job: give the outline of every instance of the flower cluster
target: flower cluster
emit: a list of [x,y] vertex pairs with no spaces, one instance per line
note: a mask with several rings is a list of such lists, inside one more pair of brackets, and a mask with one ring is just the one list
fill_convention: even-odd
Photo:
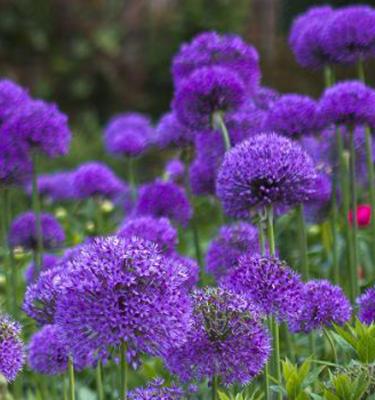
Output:
[[129,393],[129,399],[132,400],[184,400],[184,393],[182,389],[177,387],[167,387],[163,386],[164,381],[160,379],[156,379],[148,384],[147,388],[138,388],[134,390]]
[[363,323],[367,324],[371,324],[375,322],[375,288],[370,288],[357,299],[357,303],[359,307],[359,318]]

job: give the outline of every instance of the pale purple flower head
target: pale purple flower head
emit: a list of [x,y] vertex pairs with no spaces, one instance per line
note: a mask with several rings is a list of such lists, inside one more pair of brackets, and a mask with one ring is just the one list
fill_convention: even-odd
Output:
[[156,217],[166,217],[175,222],[185,226],[187,225],[192,216],[192,209],[184,189],[172,182],[166,182],[157,180],[157,181],[143,185],[139,191],[135,212],[137,216],[144,215],[150,215]]
[[156,379],[148,384],[146,388],[137,388],[129,392],[129,400],[184,400],[185,398],[183,389],[175,386],[171,387],[167,387],[163,386],[164,382],[162,379]]
[[357,303],[359,307],[359,311],[358,316],[361,322],[369,325],[375,322],[375,287],[368,289],[359,297],[358,296]]
[[245,100],[245,88],[242,81],[236,72],[226,68],[214,66],[215,67],[205,67],[198,69],[193,73],[177,87],[173,103],[173,108],[179,121],[192,129],[205,129],[211,126],[214,113],[219,112],[226,112],[238,110]]
[[312,99],[310,97],[296,94],[287,94],[279,98],[270,108],[265,124],[266,128],[279,134],[295,139],[305,135],[317,133],[319,126],[319,121],[317,109],[317,103]]
[[64,270],[69,271],[62,277],[65,282],[64,294],[57,297],[56,322],[63,329],[64,337],[74,357],[80,357],[85,354],[92,354],[96,357],[107,358],[109,350],[120,346],[121,342],[126,341],[130,353],[146,352],[153,354],[161,354],[173,343],[180,343],[184,338],[190,314],[190,304],[184,284],[186,277],[170,266],[159,253],[155,244],[139,238],[124,239],[114,236],[103,238],[97,238],[82,247],[80,252],[70,260]]
[[234,224],[221,227],[219,233],[211,242],[208,247],[205,260],[207,272],[213,274],[217,280],[226,275],[230,270],[235,268],[238,264],[239,257],[247,253],[259,253],[260,249],[259,247],[258,230],[251,224],[244,222],[239,222]]
[[21,106],[25,103],[30,100],[29,96],[26,90],[20,86],[8,79],[0,79],[0,124],[2,124]]
[[[60,259],[61,258],[53,254],[43,254],[41,266],[41,271],[46,271],[55,267]],[[28,285],[34,282],[34,280],[38,277],[36,276],[35,263],[31,262],[26,269],[24,274],[26,283]]]
[[203,67],[220,66],[236,72],[240,76],[244,83],[247,91],[251,93],[255,92],[258,87],[261,75],[258,51],[252,46],[244,42],[241,37],[233,34],[227,34],[221,35],[215,32],[206,32],[195,36],[191,42],[183,44],[173,60],[172,71],[175,85],[178,86],[196,70]]
[[216,184],[216,192],[227,214],[236,217],[247,217],[251,207],[262,207],[272,205],[279,207],[291,206],[309,200],[313,194],[315,189],[316,174],[314,164],[310,156],[296,143],[287,138],[271,133],[258,135],[238,145],[226,153],[223,163],[219,171]]
[[24,354],[24,346],[21,337],[21,328],[19,324],[5,315],[0,315],[0,374],[2,374],[8,382],[14,381],[17,375],[23,367],[25,355]]
[[[34,250],[37,245],[37,240],[36,217],[34,213],[30,211],[31,212],[26,212],[19,215],[14,219],[10,227],[8,238],[11,247],[15,247],[19,246],[29,250]],[[43,241],[43,248],[47,250],[61,247],[65,239],[65,234],[63,228],[53,215],[46,213],[42,213],[40,217],[41,219],[41,226]]]
[[121,194],[124,189],[124,184],[114,173],[108,166],[100,162],[91,161],[83,164],[75,171],[73,179],[73,187],[75,195],[79,198],[84,199],[92,197],[110,198],[111,199]]
[[298,274],[297,274],[282,261],[275,257],[264,256],[249,253],[239,258],[238,266],[230,271],[227,276],[223,278],[222,283],[224,286],[247,297],[249,301],[257,307],[263,315],[272,315],[280,321],[288,321],[299,315],[303,289],[303,284]]
[[335,62],[340,63],[352,64],[362,60],[375,57],[375,9],[365,5],[351,5],[337,10],[327,24],[325,34],[325,47],[326,51]]
[[173,182],[184,180],[183,179],[185,171],[185,166],[183,162],[181,160],[177,159],[172,159],[167,162],[167,163],[165,167],[165,171],[164,173],[167,179]]
[[315,329],[320,329],[325,327],[329,327],[333,324],[341,325],[350,320],[352,311],[350,303],[340,287],[332,285],[328,280],[311,280],[304,285],[300,312],[294,320],[289,321],[291,330],[295,332],[309,332]]
[[108,152],[112,154],[133,157],[142,154],[149,146],[153,133],[153,129],[149,118],[139,113],[124,113],[116,116],[111,119],[105,129],[104,136],[105,145]]
[[192,295],[194,306],[193,314],[190,328],[187,333],[187,339],[183,344],[172,349],[166,357],[167,367],[183,381],[209,379],[217,375],[226,386],[235,382],[246,384],[262,371],[270,353],[270,337],[258,319],[256,312],[244,298],[232,292],[219,288],[207,288],[202,290],[195,290]]
[[175,251],[178,241],[178,236],[176,228],[173,227],[168,218],[163,217],[157,218],[150,216],[141,216],[126,220],[117,233],[118,237],[129,238],[133,236],[139,237],[157,244],[159,249],[165,254],[169,254]]
[[367,124],[375,128],[375,91],[371,88],[359,81],[348,81],[341,82],[325,90],[320,102],[320,117],[325,125],[335,124],[358,125]]

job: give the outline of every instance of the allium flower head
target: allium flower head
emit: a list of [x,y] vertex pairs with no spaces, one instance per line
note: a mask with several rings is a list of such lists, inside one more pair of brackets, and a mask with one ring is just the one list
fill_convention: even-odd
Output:
[[349,301],[340,287],[332,285],[328,280],[311,280],[304,285],[301,307],[300,313],[295,320],[290,321],[290,328],[295,332],[309,332],[315,329],[319,329],[325,327],[329,327],[333,324],[341,325],[347,322],[351,317],[352,309]]
[[212,241],[207,249],[206,258],[206,271],[214,275],[217,280],[227,274],[231,269],[235,268],[238,264],[239,257],[247,253],[257,253],[261,250],[259,248],[258,231],[254,226],[245,222],[240,222],[232,225],[228,225],[221,227],[219,233]]
[[26,90],[20,86],[8,79],[0,79],[0,124],[4,123],[16,110],[26,102],[30,100],[29,96]]
[[259,87],[252,99],[256,108],[267,111],[280,96],[280,95],[275,89],[268,87],[264,86],[260,86],[262,87]]
[[316,133],[319,127],[317,109],[317,104],[314,100],[307,96],[293,94],[289,94],[281,97],[273,103],[268,113],[265,125],[269,130],[288,137],[295,139],[304,135],[312,134]]
[[116,116],[111,119],[105,129],[104,136],[105,145],[108,152],[117,155],[132,156],[136,156],[144,152],[149,145],[153,134],[153,129],[149,118],[139,113],[125,113]]
[[163,217],[159,218],[155,218],[151,216],[141,216],[139,217],[131,218],[124,223],[117,233],[118,237],[129,238],[133,236],[139,237],[157,244],[159,249],[165,254],[169,254],[175,250],[178,242],[178,236],[176,228],[175,229],[167,218]]
[[167,256],[167,260],[166,261],[170,263],[172,268],[174,268],[180,273],[187,277],[184,285],[189,291],[194,288],[197,284],[199,280],[200,268],[196,260],[186,256],[181,255],[175,252]]
[[2,133],[13,138],[15,145],[19,146],[23,146],[30,151],[38,150],[51,158],[67,154],[68,153],[71,139],[71,132],[68,126],[68,117],[60,111],[55,104],[51,104],[40,100],[26,101],[4,124],[2,127]]
[[256,255],[250,253],[240,257],[237,268],[232,269],[221,283],[226,287],[247,297],[251,303],[257,306],[262,314],[275,316],[278,320],[287,321],[299,314],[301,299],[303,288],[303,284],[299,276],[282,261],[275,257],[268,257]]
[[263,369],[270,352],[270,338],[247,301],[242,297],[229,291],[218,288],[208,288],[201,290],[197,290],[192,293],[194,308],[191,326],[187,334],[187,339],[184,344],[172,349],[166,358],[167,367],[183,381],[198,380],[219,376],[224,384],[228,385],[236,382],[247,384]]
[[[26,212],[17,216],[13,221],[10,227],[8,239],[11,246],[15,247],[19,246],[31,251],[37,247],[36,218],[34,212]],[[65,236],[63,228],[53,215],[46,213],[42,213],[40,217],[41,219],[41,224],[44,249],[53,249],[62,245],[65,239]]]
[[124,184],[113,172],[110,168],[103,163],[92,161],[81,164],[74,174],[73,181],[73,186],[76,196],[83,199],[91,197],[113,198],[121,194],[124,189]]
[[145,352],[153,354],[161,354],[173,343],[180,343],[187,328],[190,309],[189,302],[184,284],[187,277],[170,267],[164,260],[153,243],[134,237],[129,240],[114,237],[97,238],[81,248],[80,252],[64,267],[69,271],[64,277],[65,284],[64,295],[58,296],[57,303],[56,322],[63,330],[64,336],[74,357],[80,358],[83,354],[93,353],[96,357],[106,358],[110,349],[119,346],[124,340],[130,352]]
[[180,224],[186,226],[191,218],[192,214],[192,209],[186,194],[185,190],[172,182],[165,182],[157,180],[156,181],[142,186],[139,191],[135,212],[137,216],[144,215],[150,215],[156,217],[167,217],[172,221]]
[[[60,258],[60,257],[57,256],[52,254],[43,254],[41,266],[41,271],[45,271],[51,269],[56,266]],[[32,283],[37,277],[35,273],[35,263],[31,262],[28,266],[25,272],[25,276],[26,284],[28,285]]]
[[185,400],[184,392],[181,388],[175,387],[167,387],[163,386],[164,381],[160,379],[155,379],[154,381],[150,382],[146,388],[139,388],[135,389],[129,393],[129,400]]
[[215,66],[216,67],[205,67],[198,69],[179,85],[176,91],[173,103],[173,108],[179,121],[192,129],[204,129],[210,127],[214,113],[219,112],[235,111],[242,105],[245,99],[245,88],[237,73],[229,69]]
[[369,325],[375,322],[375,287],[367,289],[362,295],[358,297],[357,302],[359,309],[359,314],[358,314],[360,321],[364,323]]
[[172,159],[167,162],[167,163],[165,167],[165,172],[164,172],[167,179],[173,182],[180,181],[183,179],[185,171],[185,166],[183,162],[181,160],[177,159]]
[[226,153],[223,163],[219,171],[216,184],[217,194],[223,205],[225,212],[229,215],[236,217],[248,217],[250,207],[261,207],[271,205],[278,207],[294,205],[308,200],[314,194],[316,175],[313,161],[307,153],[296,143],[287,138],[272,133],[258,135],[238,145]]
[[319,220],[327,216],[330,209],[332,197],[332,177],[324,172],[320,172],[317,176],[315,192],[311,199],[305,203],[305,213],[308,220],[314,221]]
[[19,324],[15,322],[5,315],[0,315],[0,373],[4,376],[6,380],[10,382],[14,380],[24,364],[24,347],[20,336],[21,334],[21,328]]
[[375,9],[364,5],[355,5],[342,8],[336,11],[327,25],[325,34],[326,38],[326,43],[325,47],[327,51],[334,60],[339,63],[355,63],[360,60],[364,60],[375,57]]
[[375,91],[359,81],[345,81],[337,84],[327,89],[324,93],[320,101],[320,117],[326,125],[335,124],[345,124],[353,126],[356,125],[368,124],[375,127]]
[[191,42],[183,44],[173,60],[172,71],[175,85],[178,86],[183,80],[187,78],[196,70],[203,67],[218,66],[225,67],[238,73],[245,85],[248,92],[253,93],[258,87],[261,75],[259,63],[259,56],[257,50],[252,46],[244,42],[241,37],[231,34],[227,34],[221,35],[215,32],[206,32],[195,36]]

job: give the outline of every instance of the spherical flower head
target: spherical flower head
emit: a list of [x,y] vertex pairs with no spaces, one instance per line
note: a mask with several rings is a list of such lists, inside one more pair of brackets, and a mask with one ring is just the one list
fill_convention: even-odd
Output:
[[135,389],[129,393],[129,400],[185,400],[184,392],[181,388],[175,387],[167,387],[163,386],[164,381],[160,379],[156,379],[149,383],[146,388],[139,388]]
[[291,206],[309,200],[313,194],[315,189],[316,173],[313,161],[307,153],[296,143],[287,138],[271,133],[258,135],[236,146],[226,154],[222,165],[218,173],[216,185],[216,192],[227,214],[234,217],[245,217],[249,215],[249,209],[253,207],[263,207],[271,205],[279,207]]
[[110,168],[103,163],[99,162],[91,161],[80,165],[74,174],[73,181],[73,185],[74,191],[77,197],[83,199],[94,197],[107,198],[111,199],[121,194],[124,188],[124,186],[120,179],[116,176]]
[[265,124],[268,129],[282,135],[295,139],[305,135],[316,133],[319,129],[317,108],[317,104],[314,100],[307,96],[292,94],[288,94],[279,98],[270,108]]
[[175,249],[178,242],[178,234],[176,228],[173,227],[168,218],[163,217],[159,218],[155,218],[151,216],[141,216],[126,220],[117,233],[118,237],[129,238],[133,236],[139,237],[157,244],[159,249],[165,254],[171,254]]
[[[56,266],[60,258],[60,257],[57,256],[52,254],[43,254],[41,266],[41,271],[46,271]],[[24,274],[26,283],[28,285],[34,282],[37,277],[35,269],[35,263],[31,262],[28,266]]]
[[8,79],[0,79],[0,124],[4,123],[16,110],[26,102],[30,100],[29,96],[26,90],[12,81]]
[[3,375],[8,382],[14,381],[17,375],[23,367],[24,361],[24,347],[21,338],[21,329],[19,324],[15,322],[5,315],[0,315],[0,374]]
[[153,132],[150,119],[142,114],[136,113],[126,113],[115,116],[111,119],[105,129],[104,136],[105,145],[108,152],[112,154],[132,157],[140,155],[148,148]]
[[357,5],[344,7],[336,11],[326,27],[326,50],[335,61],[339,63],[345,63],[349,64],[375,57],[375,9],[364,5]]
[[259,253],[260,249],[259,250],[258,230],[252,225],[245,222],[240,222],[232,225],[228,225],[221,227],[219,233],[212,241],[208,247],[205,260],[207,272],[212,274],[218,280],[227,274],[231,269],[235,268],[238,264],[239,257],[247,253]]
[[166,217],[175,222],[185,226],[187,225],[192,216],[192,209],[184,189],[172,182],[166,182],[157,180],[156,181],[142,186],[139,191],[135,212],[136,216],[145,215],[150,215],[156,217]]
[[199,281],[200,269],[199,265],[196,260],[186,256],[181,255],[175,252],[167,256],[167,262],[170,262],[172,266],[180,273],[187,277],[184,284],[187,290],[189,291],[195,287]]
[[[37,246],[37,238],[36,217],[33,212],[25,212],[16,217],[11,224],[8,239],[11,247],[15,247],[19,246],[28,250],[35,250]],[[65,234],[63,228],[53,215],[47,213],[43,213],[40,215],[41,223],[41,227],[43,243],[43,248],[47,250],[54,249],[60,247],[65,240]]]
[[335,124],[344,124],[352,126],[366,124],[371,126],[375,126],[375,91],[359,81],[345,81],[337,84],[325,90],[320,102],[320,117],[326,125]]
[[40,100],[26,101],[2,127],[4,133],[13,138],[15,145],[19,146],[23,146],[30,151],[38,151],[52,158],[63,155],[68,154],[71,138],[71,132],[68,126],[68,117],[60,111],[55,104],[51,104]]
[[187,334],[187,339],[184,344],[172,349],[166,358],[167,367],[183,381],[196,380],[218,376],[226,386],[236,382],[247,384],[257,375],[261,372],[270,353],[270,337],[258,319],[257,314],[243,297],[229,291],[219,288],[207,288],[202,290],[195,290],[192,295],[194,307],[191,326]]
[[222,281],[224,286],[247,297],[249,301],[255,305],[263,315],[271,315],[275,317],[280,321],[287,321],[297,316],[299,312],[303,289],[303,284],[299,276],[284,262],[275,257],[256,255],[250,253],[240,257],[237,268],[232,269]]
[[181,160],[177,159],[172,159],[167,162],[167,163],[165,167],[165,172],[164,172],[167,179],[173,182],[179,181],[183,179],[185,171],[185,166],[183,162]]
[[375,288],[371,288],[366,290],[362,295],[358,297],[357,302],[359,309],[358,317],[362,323],[369,325],[375,322]]
[[179,85],[176,91],[172,106],[180,122],[192,129],[204,129],[210,127],[214,113],[221,112],[235,111],[242,105],[245,99],[245,88],[243,83],[237,73],[229,69],[215,66],[216,67],[205,67],[198,69]]
[[160,354],[173,343],[182,341],[188,324],[190,310],[189,301],[184,284],[187,277],[170,267],[159,253],[155,244],[139,238],[124,239],[113,236],[102,238],[97,238],[81,248],[80,252],[69,261],[68,272],[64,277],[65,286],[63,294],[58,296],[55,320],[64,332],[64,337],[74,357],[80,358],[85,354],[93,353],[97,357],[107,359],[109,350],[120,346],[121,342],[126,342],[129,353],[145,352],[152,354]]
[[290,329],[294,332],[303,332],[307,333],[315,329],[319,329],[332,326],[332,324],[342,325],[348,321],[351,317],[352,309],[349,301],[340,287],[333,285],[328,280],[311,280],[304,285],[303,293],[300,312],[296,319],[290,322]]
[[218,66],[225,67],[239,74],[245,85],[248,92],[253,93],[258,87],[261,75],[259,63],[259,56],[257,50],[252,46],[246,43],[237,35],[230,34],[220,35],[215,32],[207,32],[196,35],[190,43],[183,44],[172,62],[172,72],[175,85],[178,86],[196,70],[203,67]]
[[[371,210],[371,205],[367,204],[359,204],[357,207],[356,213],[357,225],[362,228],[366,227],[370,224],[372,211]],[[348,217],[350,224],[354,223],[353,222],[353,214],[351,210],[350,209]]]

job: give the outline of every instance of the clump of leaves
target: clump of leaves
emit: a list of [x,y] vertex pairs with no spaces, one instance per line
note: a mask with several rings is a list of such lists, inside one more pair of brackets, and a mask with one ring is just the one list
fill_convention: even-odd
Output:
[[246,390],[243,391],[237,394],[226,394],[222,392],[219,392],[219,399],[222,400],[260,400],[264,398],[263,394],[259,393],[260,391],[256,389],[251,393],[249,395]]
[[329,388],[324,389],[324,399],[331,400],[361,400],[370,399],[367,395],[367,391],[369,387],[369,381],[367,373],[361,373],[355,377],[353,377],[348,373],[340,373],[336,374],[331,374]]

